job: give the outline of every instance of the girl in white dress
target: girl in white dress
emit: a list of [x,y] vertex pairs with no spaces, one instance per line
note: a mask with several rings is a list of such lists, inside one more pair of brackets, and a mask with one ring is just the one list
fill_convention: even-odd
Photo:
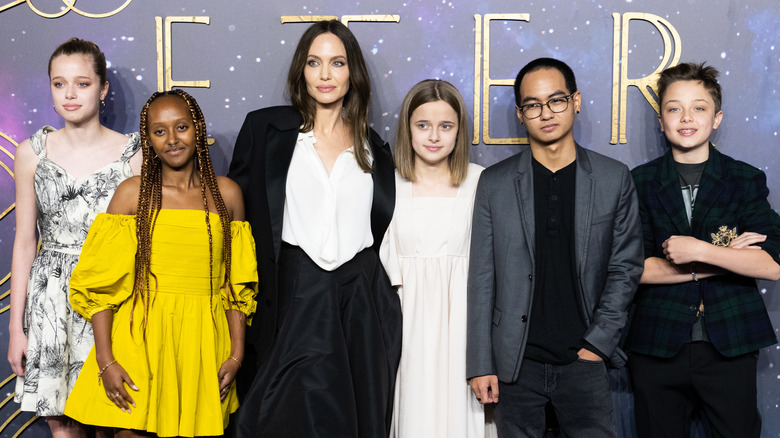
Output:
[[397,289],[401,300],[403,316],[402,355],[395,388],[391,437],[484,437],[486,433],[485,411],[470,393],[465,370],[466,340],[466,292],[472,211],[477,182],[483,167],[470,163],[466,111],[462,98],[456,88],[446,81],[426,80],[414,85],[403,101],[395,145],[396,181],[396,210],[382,245],[380,256],[392,283]]
[[[73,311],[68,302],[69,280],[90,226],[96,215],[105,210],[119,183],[140,170],[141,154],[135,154],[140,147],[137,133],[125,136],[102,125],[99,118],[108,90],[105,56],[94,43],[73,37],[58,47],[49,60],[50,85],[55,111],[62,117],[64,126],[60,129],[45,126],[18,146],[15,156],[16,202],[16,225],[12,264],[8,359],[17,377],[15,399],[23,410],[45,416],[54,437],[85,436],[86,431],[80,424],[63,416],[65,401],[94,342],[91,325]],[[42,242],[41,250],[36,254],[39,233]]]

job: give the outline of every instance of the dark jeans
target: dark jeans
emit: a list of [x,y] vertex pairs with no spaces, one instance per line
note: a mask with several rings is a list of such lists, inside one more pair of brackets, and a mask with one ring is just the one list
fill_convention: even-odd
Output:
[[710,342],[693,342],[685,344],[678,354],[670,358],[660,358],[632,353],[628,362],[629,371],[634,391],[637,425],[640,437],[679,438],[690,437],[691,417],[693,410],[700,407],[709,421],[714,437],[760,437],[761,419],[757,407],[756,374],[757,354],[748,354],[730,358],[720,355]]
[[617,436],[612,416],[613,404],[605,363],[579,360],[567,365],[551,365],[529,360],[523,360],[517,381],[512,383],[499,382],[499,401],[494,410],[499,437],[542,437],[545,432],[545,407],[549,401],[555,411],[561,431],[566,437],[587,438],[605,438]]

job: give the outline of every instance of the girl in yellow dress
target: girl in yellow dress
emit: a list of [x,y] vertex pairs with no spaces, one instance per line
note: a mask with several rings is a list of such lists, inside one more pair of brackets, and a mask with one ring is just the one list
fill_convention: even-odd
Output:
[[194,99],[181,90],[153,94],[142,110],[140,130],[143,155],[142,176],[130,178],[120,185],[105,214],[99,215],[90,230],[80,260],[72,276],[70,301],[74,309],[93,323],[95,345],[66,404],[65,414],[83,423],[114,428],[115,436],[220,436],[238,405],[233,381],[243,359],[245,324],[254,312],[257,283],[255,248],[249,225],[244,221],[244,207],[240,188],[228,178],[215,176],[207,147],[204,117]]

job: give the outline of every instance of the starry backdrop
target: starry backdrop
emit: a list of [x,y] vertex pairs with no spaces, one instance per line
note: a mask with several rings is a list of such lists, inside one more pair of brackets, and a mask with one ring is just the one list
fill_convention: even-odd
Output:
[[[109,63],[110,94],[102,121],[119,132],[138,130],[138,112],[150,94],[158,89],[158,59],[164,61],[163,52],[158,52],[156,17],[208,17],[209,23],[173,23],[171,39],[161,33],[164,45],[172,47],[172,77],[176,81],[210,80],[210,88],[183,87],[197,99],[206,116],[216,172],[226,174],[235,139],[246,113],[257,108],[287,103],[283,90],[289,61],[306,23],[282,23],[282,17],[393,15],[388,22],[352,21],[348,24],[361,44],[372,81],[371,125],[392,145],[402,98],[413,84],[428,77],[451,81],[462,92],[470,115],[479,122],[471,161],[487,166],[528,147],[520,144],[485,144],[486,135],[493,139],[526,137],[514,116],[511,86],[491,86],[486,100],[481,80],[512,79],[520,67],[535,57],[550,56],[564,60],[575,70],[584,105],[575,122],[575,137],[580,144],[615,158],[632,168],[664,153],[667,147],[658,126],[656,112],[637,87],[617,88],[613,76],[623,68],[628,79],[648,77],[661,65],[665,55],[679,56],[680,61],[707,62],[720,70],[725,118],[713,140],[723,152],[766,171],[772,206],[780,207],[780,46],[780,4],[775,0],[659,0],[543,1],[481,0],[339,0],[264,2],[244,0],[171,0],[151,2],[127,0],[0,0],[0,218],[0,295],[8,291],[14,227],[13,155],[17,144],[47,123],[59,128],[63,124],[52,108],[47,71],[48,57],[57,45],[75,35],[100,45]],[[780,366],[780,346],[762,350],[758,366],[759,407],[764,421],[762,437],[780,437]],[[3,384],[0,406],[0,436],[47,436],[48,429],[41,420],[26,426],[31,416],[17,413],[18,405],[4,399],[13,392],[13,381]],[[611,142],[616,106],[612,104],[614,91],[625,94],[627,105],[622,124],[627,142]],[[780,327],[780,289],[777,283],[759,283],[775,327]],[[7,349],[8,297],[0,297],[0,352]],[[625,409],[623,434],[631,437],[629,393],[627,399],[615,403]],[[679,36],[679,44],[665,44],[661,19]],[[7,363],[0,360],[0,383],[12,374]],[[631,13],[644,15],[624,26],[621,18]],[[612,58],[615,48],[626,51],[624,57]]]

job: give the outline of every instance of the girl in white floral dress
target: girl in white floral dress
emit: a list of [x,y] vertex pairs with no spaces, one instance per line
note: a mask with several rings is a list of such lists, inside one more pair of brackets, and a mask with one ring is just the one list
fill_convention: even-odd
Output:
[[[84,427],[63,415],[65,401],[94,342],[91,326],[70,307],[68,300],[70,275],[78,260],[82,245],[95,215],[105,210],[118,184],[140,168],[138,133],[126,136],[101,125],[99,115],[108,91],[105,56],[93,42],[72,38],[57,48],[49,60],[49,74],[54,108],[64,121],[64,127],[58,130],[46,125],[17,147],[15,159],[16,199],[16,228],[12,262],[11,305],[8,359],[17,378],[15,398],[23,411],[31,411],[46,417],[54,437],[85,436]],[[38,232],[42,242],[41,250],[36,254]]]

